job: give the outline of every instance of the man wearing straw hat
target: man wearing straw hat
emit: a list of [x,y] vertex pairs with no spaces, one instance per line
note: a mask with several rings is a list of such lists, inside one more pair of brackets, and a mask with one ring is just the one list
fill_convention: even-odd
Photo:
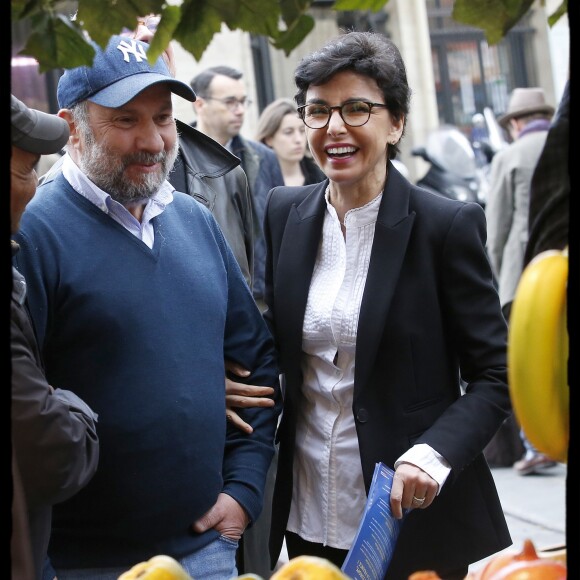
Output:
[[[489,256],[497,278],[499,297],[505,317],[509,321],[509,315],[519,279],[523,270],[524,256],[528,239],[528,224],[530,189],[533,173],[545,143],[554,108],[546,102],[543,88],[517,88],[511,93],[507,112],[497,120],[511,137],[512,143],[494,156],[490,171],[490,188],[487,199],[486,212],[488,231],[487,247]],[[520,435],[525,448],[525,456],[514,464],[514,468],[519,475],[528,475],[556,466],[554,462],[533,448],[521,430]]]

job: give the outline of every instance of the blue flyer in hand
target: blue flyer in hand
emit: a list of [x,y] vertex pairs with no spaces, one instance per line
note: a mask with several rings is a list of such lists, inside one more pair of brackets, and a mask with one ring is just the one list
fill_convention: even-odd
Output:
[[343,573],[355,580],[383,580],[392,557],[400,529],[404,519],[396,519],[391,512],[390,499],[394,471],[382,463],[377,463],[374,472],[364,513],[355,538],[342,567]]

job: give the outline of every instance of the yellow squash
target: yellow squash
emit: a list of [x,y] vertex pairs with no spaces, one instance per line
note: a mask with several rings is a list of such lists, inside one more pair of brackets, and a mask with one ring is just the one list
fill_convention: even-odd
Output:
[[312,556],[297,556],[286,563],[276,572],[272,575],[270,580],[348,580],[348,576],[344,575],[340,569],[331,562],[323,558]]
[[119,576],[118,580],[194,580],[186,571],[176,560],[169,556],[165,555],[157,555],[149,560],[135,565],[131,569]]
[[516,417],[531,443],[541,452],[556,461],[566,462],[569,437],[569,392],[567,368],[568,363],[569,341],[567,329],[566,304],[568,269],[568,251],[549,250],[538,254],[524,270],[517,288],[510,315],[508,349],[508,368],[510,395]]

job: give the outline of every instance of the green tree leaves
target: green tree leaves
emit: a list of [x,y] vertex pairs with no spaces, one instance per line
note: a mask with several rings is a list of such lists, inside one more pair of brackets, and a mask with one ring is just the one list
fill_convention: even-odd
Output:
[[[91,63],[95,52],[87,40],[87,35],[101,46],[105,46],[110,36],[136,28],[138,17],[150,14],[161,14],[161,20],[148,52],[149,60],[154,61],[174,38],[199,61],[215,34],[221,31],[223,23],[231,30],[239,30],[268,37],[273,46],[289,55],[313,29],[314,21],[309,12],[313,0],[184,0],[180,3],[176,0],[134,0],[11,0],[11,20],[26,22],[30,32],[25,46],[20,53],[38,59],[40,73],[55,68],[70,68]],[[499,42],[530,8],[534,0],[455,0],[453,12],[453,20],[483,29],[490,45]],[[363,10],[380,11],[390,0],[336,0],[331,9],[342,11]],[[567,0],[563,0],[561,5],[548,19],[552,26],[567,11]]]

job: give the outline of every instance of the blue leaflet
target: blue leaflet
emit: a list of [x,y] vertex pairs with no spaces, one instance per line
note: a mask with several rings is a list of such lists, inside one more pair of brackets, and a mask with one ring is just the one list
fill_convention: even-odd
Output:
[[390,495],[393,481],[394,471],[382,463],[377,463],[374,472],[364,513],[356,535],[342,568],[343,573],[355,580],[383,580],[392,557],[396,543],[406,512],[401,520],[396,519],[391,512],[390,503]]

